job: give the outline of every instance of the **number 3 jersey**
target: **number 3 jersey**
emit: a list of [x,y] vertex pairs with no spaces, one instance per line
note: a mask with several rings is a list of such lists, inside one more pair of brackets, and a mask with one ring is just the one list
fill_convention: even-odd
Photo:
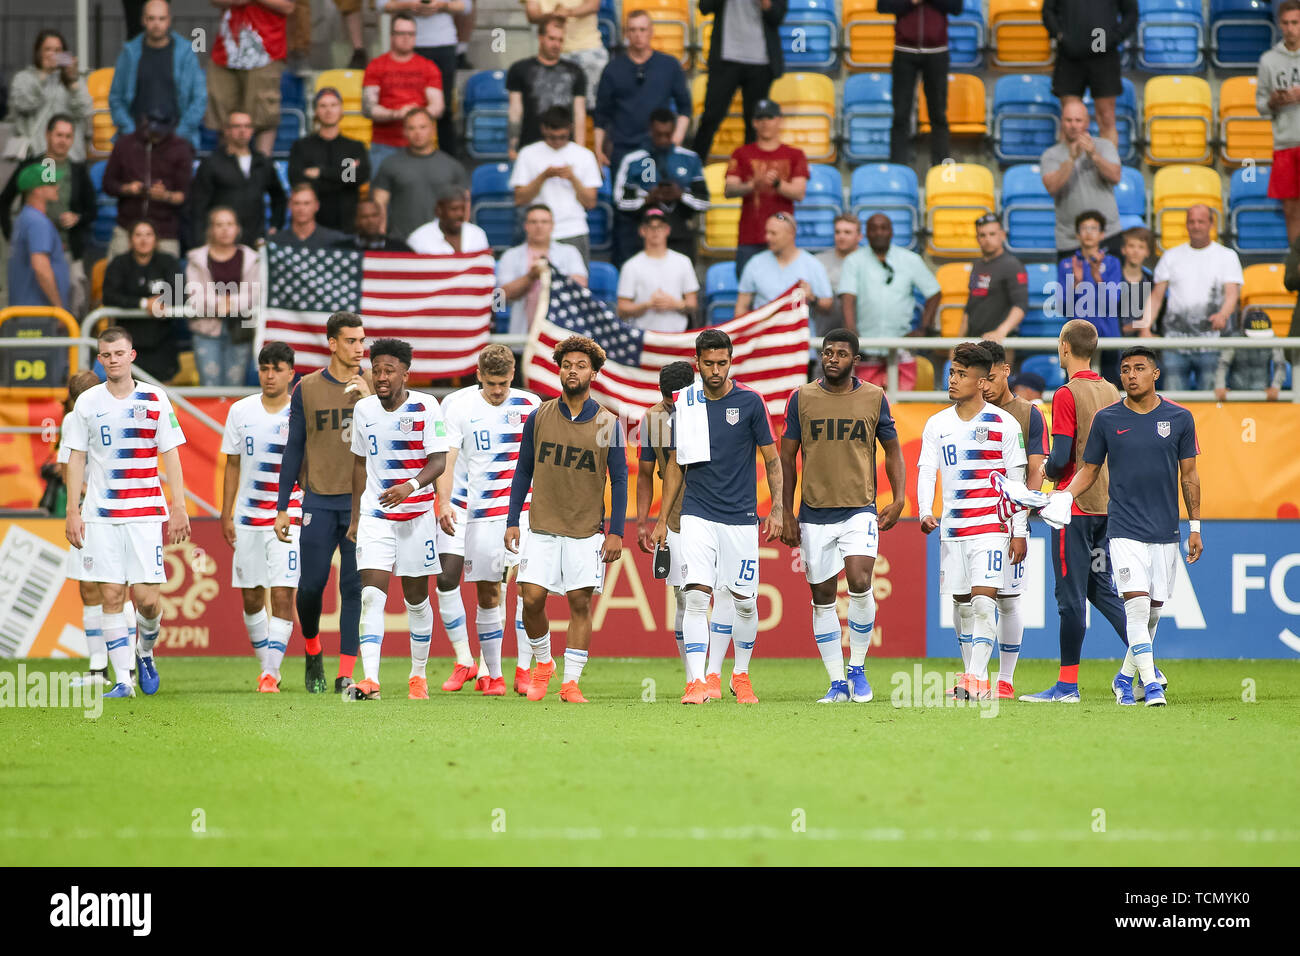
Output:
[[132,391],[121,400],[109,393],[107,384],[102,383],[87,390],[78,398],[65,433],[68,449],[85,452],[87,456],[85,495],[82,506],[82,519],[88,523],[160,522],[169,514],[160,479],[158,456],[186,442],[170,402],[163,389],[142,383],[133,383]]
[[384,509],[378,500],[383,491],[417,477],[432,455],[449,450],[447,428],[436,399],[425,393],[409,390],[405,401],[395,411],[386,411],[377,395],[366,396],[355,404],[352,421],[352,453],[365,458],[367,478],[360,504],[360,515],[399,521],[410,520],[428,512],[433,506],[436,492],[432,483],[414,492],[393,509]]
[[[229,456],[238,456],[240,464],[239,481],[234,518],[236,525],[251,528],[273,529],[275,519],[282,461],[289,432],[290,403],[286,401],[283,409],[273,413],[265,410],[261,394],[241,398],[229,409],[220,451]],[[292,524],[301,525],[303,493],[295,481],[288,510]]]
[[[998,494],[988,479],[993,472],[1014,476],[1015,468],[1023,478],[1027,456],[1020,427],[1011,414],[991,404],[986,404],[970,421],[962,421],[953,405],[931,417],[924,428],[918,466],[918,512],[921,516],[932,513],[935,474],[941,475],[943,488],[943,511],[941,521],[941,539],[946,540],[963,540],[990,535],[1006,536],[1008,531],[997,515]],[[1012,520],[1018,537],[1027,533],[1027,514],[1021,511]]]
[[[524,422],[543,401],[530,391],[512,388],[500,406],[490,405],[477,385],[449,394],[443,405],[450,443],[457,451],[452,503],[456,508],[466,511],[469,522],[508,518],[512,482],[518,461]],[[528,511],[531,498],[531,490],[522,509]]]

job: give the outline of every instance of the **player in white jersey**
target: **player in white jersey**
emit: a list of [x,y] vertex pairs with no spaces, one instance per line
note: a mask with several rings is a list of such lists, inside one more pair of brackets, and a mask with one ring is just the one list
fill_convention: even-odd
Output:
[[[507,551],[504,542],[511,487],[518,458],[524,422],[542,401],[530,391],[510,388],[515,366],[514,354],[504,345],[489,345],[478,355],[478,384],[447,396],[442,406],[450,447],[446,469],[438,482],[440,530],[445,534],[464,533],[463,569],[466,580],[475,583],[477,594],[476,628],[486,673],[480,673],[478,689],[492,697],[506,694],[501,662],[504,630],[503,585],[519,562],[519,554]],[[515,693],[527,695],[532,652],[524,631],[522,598],[518,598],[514,622],[520,657],[513,680]],[[457,647],[457,666],[443,690],[458,690],[475,672],[465,666],[469,642]],[[530,495],[521,514],[521,542],[527,542],[527,511]],[[440,606],[448,568],[444,567],[439,583]],[[467,489],[460,500],[452,486]],[[459,597],[459,567],[454,582]]]
[[[956,404],[929,418],[923,431],[917,495],[922,531],[927,534],[941,528],[939,592],[953,599],[954,624],[961,642],[964,670],[953,693],[960,699],[992,699],[987,670],[994,644],[996,596],[1006,581],[1006,562],[1020,563],[1025,551],[1008,555],[1009,532],[997,513],[998,494],[988,480],[994,470],[1023,482],[1027,461],[1020,427],[1011,414],[985,402],[983,394],[993,362],[987,350],[979,343],[967,342],[954,349],[947,394]],[[932,515],[936,474],[943,477],[943,522]],[[1013,538],[1027,537],[1027,517],[1023,511],[1012,519]]]
[[[232,586],[242,590],[244,622],[261,669],[257,687],[260,693],[279,693],[280,667],[292,632],[295,595],[300,575],[299,531],[302,513],[302,489],[294,488],[289,505],[291,523],[289,541],[281,541],[274,530],[281,466],[289,429],[290,386],[294,373],[294,351],[284,342],[267,342],[257,357],[261,394],[242,398],[229,409],[220,451],[226,455],[221,521],[224,538],[234,550]],[[271,619],[266,614],[266,590],[270,591]]]
[[410,699],[428,699],[426,669],[432,633],[432,612],[428,599],[428,577],[438,573],[433,483],[444,470],[447,447],[446,427],[434,396],[406,389],[412,357],[412,346],[397,339],[376,339],[370,348],[375,394],[358,401],[354,409],[351,446],[354,457],[352,511],[347,537],[355,542],[362,587],[360,646],[365,679],[344,691],[350,699],[380,699],[379,667],[385,627],[385,607],[390,576],[395,573],[400,579],[409,619],[412,666],[408,683]]
[[[84,576],[99,583],[103,602],[103,635],[117,681],[107,697],[134,697],[130,668],[134,657],[142,691],[151,695],[158,691],[159,679],[152,653],[160,632],[160,586],[166,579],[161,527],[167,521],[169,543],[178,544],[188,539],[190,532],[178,446],[186,440],[163,388],[135,382],[131,373],[135,353],[130,333],[119,327],[110,327],[100,335],[98,356],[108,381],[87,390],[77,400],[66,435],[70,454],[67,470],[67,540],[80,551]],[[134,650],[129,640],[123,580],[130,586],[137,611],[138,639]],[[160,456],[172,499],[170,514],[159,479],[158,460]],[[77,508],[85,482],[85,499]]]

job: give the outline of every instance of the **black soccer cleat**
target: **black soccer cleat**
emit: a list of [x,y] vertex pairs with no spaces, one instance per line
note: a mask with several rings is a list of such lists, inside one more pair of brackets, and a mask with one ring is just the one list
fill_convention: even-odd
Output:
[[305,685],[308,693],[321,694],[327,692],[327,683],[324,670],[323,659],[323,652],[312,655],[313,654],[305,654]]
[[336,694],[341,694],[347,691],[355,682],[352,677],[344,676],[338,676],[335,681],[334,690]]

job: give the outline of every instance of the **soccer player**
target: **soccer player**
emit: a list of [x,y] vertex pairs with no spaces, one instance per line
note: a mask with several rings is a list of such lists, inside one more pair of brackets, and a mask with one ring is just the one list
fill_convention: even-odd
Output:
[[1155,353],[1144,345],[1127,349],[1121,354],[1120,375],[1126,398],[1096,412],[1086,443],[1081,467],[1063,491],[1077,500],[1094,486],[1104,463],[1109,465],[1109,504],[1108,541],[1112,575],[1124,602],[1129,647],[1123,663],[1111,686],[1119,705],[1135,705],[1133,677],[1139,675],[1147,706],[1164,706],[1167,700],[1154,663],[1153,646],[1161,606],[1172,596],[1179,556],[1178,485],[1189,514],[1188,563],[1195,563],[1204,551],[1200,530],[1200,484],[1195,460],[1199,452],[1193,415],[1186,409],[1155,393],[1160,373]]
[[[85,391],[77,400],[67,432],[68,449],[66,537],[80,552],[85,577],[98,583],[103,602],[103,636],[117,682],[105,697],[134,697],[135,689],[130,674],[133,652],[141,689],[148,695],[156,694],[160,681],[152,653],[161,628],[160,590],[165,577],[161,525],[166,520],[170,544],[179,544],[189,538],[190,529],[178,446],[186,440],[163,388],[135,382],[131,373],[135,354],[130,333],[114,325],[100,334],[98,357],[108,380]],[[137,611],[138,641],[132,649],[123,605],[129,585]],[[170,513],[159,479],[159,456],[172,499]],[[84,480],[87,492],[79,508]]]
[[322,646],[318,637],[323,596],[336,549],[340,556],[340,656],[334,692],[341,693],[352,683],[358,647],[358,628],[361,606],[361,588],[353,542],[346,537],[351,507],[352,457],[349,438],[354,403],[373,392],[367,375],[360,370],[365,350],[362,319],[354,313],[343,311],[332,313],[325,328],[331,357],[327,368],[305,375],[293,391],[290,403],[290,428],[281,468],[274,531],[282,543],[292,543],[292,519],[288,509],[294,488],[301,486],[304,496],[300,537],[301,575],[295,602],[306,645],[306,688],[311,693],[326,692]]
[[[782,534],[782,469],[765,406],[758,392],[730,381],[732,345],[729,335],[717,329],[705,329],[695,338],[696,366],[702,381],[680,395],[675,403],[673,448],[669,452],[663,490],[663,500],[672,501],[682,494],[680,545],[685,570],[683,630],[689,680],[681,700],[683,704],[701,704],[720,697],[722,657],[734,637],[735,654],[729,687],[739,703],[758,704],[748,668],[757,636],[758,623],[756,598],[759,581],[757,496],[753,472],[756,451],[762,453],[771,500],[770,513],[763,523],[767,542]],[[714,647],[710,648],[709,599],[715,591],[728,593],[735,608],[732,632],[713,630]],[[662,508],[652,539],[657,548],[666,545],[669,513]],[[706,675],[706,650],[710,652],[709,669]]]
[[[221,519],[223,537],[234,550],[232,586],[242,590],[244,623],[261,670],[257,687],[261,693],[279,693],[281,664],[292,632],[294,600],[300,573],[299,529],[302,512],[302,489],[295,489],[290,499],[291,539],[286,543],[275,534],[274,525],[282,459],[289,432],[289,389],[294,373],[294,351],[286,343],[275,341],[265,344],[257,356],[261,394],[243,397],[229,409],[220,451],[226,456]],[[266,611],[266,589],[270,590],[271,617],[268,623]]]
[[[534,393],[511,387],[515,366],[514,354],[503,344],[487,345],[478,355],[477,384],[450,394],[442,403],[442,413],[447,424],[449,447],[446,469],[437,481],[440,530],[446,535],[462,534],[464,557],[439,556],[444,565],[439,580],[439,605],[443,607],[444,579],[451,571],[447,564],[455,562],[454,581],[458,601],[461,564],[467,581],[474,582],[477,595],[476,629],[484,667],[475,688],[492,697],[507,693],[501,664],[504,627],[503,584],[519,560],[504,544],[510,492],[517,463],[525,420],[542,402]],[[458,662],[451,678],[442,689],[458,690],[475,671],[464,667],[460,654],[469,655],[468,641],[456,647]],[[522,620],[524,603],[519,599],[515,623],[521,657],[527,642]],[[528,669],[517,665],[513,683],[516,692],[527,694]],[[520,515],[521,541],[526,548],[528,498]]]
[[[947,392],[954,405],[929,418],[923,431],[918,480],[918,512],[922,515],[921,530],[926,534],[941,529],[939,593],[951,596],[964,669],[953,692],[958,699],[985,700],[992,698],[987,671],[996,632],[996,596],[1005,586],[1009,544],[1007,526],[997,517],[997,494],[988,481],[994,471],[1023,482],[1027,463],[1022,432],[1013,415],[986,402],[984,394],[993,361],[982,343],[966,342],[954,349]],[[1011,537],[1023,539],[1020,553],[1011,552],[1009,560],[1017,564],[1023,559],[1028,517],[1022,510],[1013,517]],[[936,476],[940,473],[943,481],[943,521],[932,516]]]
[[[647,410],[639,428],[640,440],[637,489],[637,542],[643,553],[655,554],[648,517],[653,499],[655,470],[663,478],[672,438],[672,417],[674,410],[674,394],[694,383],[694,370],[688,362],[671,362],[662,367],[659,374],[659,384],[662,400]],[[661,511],[668,512],[668,535],[667,540],[669,566],[666,582],[673,590],[675,601],[675,617],[674,632],[678,651],[685,668],[687,664],[683,633],[684,597],[682,592],[683,574],[680,535],[681,494],[672,502],[661,500]]]
[[434,620],[428,598],[428,577],[439,572],[436,543],[433,482],[443,473],[448,446],[447,431],[437,400],[429,394],[409,390],[406,385],[413,356],[409,343],[384,337],[371,343],[370,355],[375,394],[359,400],[354,408],[351,447],[354,456],[352,503],[347,538],[356,543],[356,558],[362,586],[360,644],[365,679],[344,690],[350,699],[379,700],[380,692],[379,673],[388,585],[392,574],[399,576],[408,615],[412,664],[408,682],[409,699],[428,699],[426,670]]
[[[884,390],[853,375],[861,352],[856,333],[840,328],[825,334],[821,355],[823,378],[795,389],[788,401],[780,452],[782,475],[797,475],[796,457],[802,450],[803,470],[798,517],[794,510],[794,480],[783,482],[783,543],[800,551],[812,597],[814,638],[831,683],[820,703],[869,702],[874,696],[864,670],[877,610],[871,586],[879,533],[895,526],[905,505],[905,461]],[[850,661],[846,680],[837,605],[837,578],[844,570],[849,588]],[[886,473],[894,499],[877,517],[875,494],[877,441],[884,447]]]
[[[1044,480],[1044,463],[1048,452],[1046,423],[1040,409],[1032,403],[1013,394],[1009,386],[1011,370],[1004,347],[996,341],[987,340],[980,343],[989,354],[992,364],[983,394],[985,400],[1010,414],[1016,421],[1024,438],[1027,461],[1026,488],[1038,492]],[[1014,699],[1014,674],[1023,638],[1024,627],[1020,599],[1024,587],[1028,539],[1013,536],[1009,542],[1008,560],[1004,563],[1005,581],[997,596],[997,636],[999,656],[999,671],[995,694],[998,699]],[[1026,520],[1024,531],[1028,531]]]
[[[590,383],[605,362],[605,351],[591,339],[574,335],[559,342],[552,353],[561,381],[562,396],[541,404],[525,421],[510,497],[510,507],[504,539],[508,552],[520,552],[521,516],[531,487],[530,530],[519,564],[518,583],[524,602],[524,621],[534,660],[527,697],[529,701],[543,700],[554,669],[546,604],[548,593],[566,595],[570,613],[560,697],[565,702],[586,703],[578,682],[589,655],[591,636],[591,596],[603,586],[604,565],[620,559],[626,510],[627,471],[622,424],[590,396]],[[605,528],[604,497],[607,474],[611,495],[609,523]]]

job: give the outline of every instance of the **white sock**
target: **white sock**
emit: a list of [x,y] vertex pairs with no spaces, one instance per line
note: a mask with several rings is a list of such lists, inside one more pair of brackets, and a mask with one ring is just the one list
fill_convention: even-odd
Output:
[[160,632],[161,610],[152,618],[138,617],[137,622],[138,633],[137,652],[141,658],[152,658],[154,647],[159,637]]
[[683,626],[685,608],[682,587],[673,587],[675,608],[674,629],[675,642],[689,682],[689,668],[686,655]]
[[410,642],[411,668],[409,677],[426,677],[427,662],[429,657],[433,624],[433,614],[431,605],[427,597],[417,605],[405,601],[408,617]]
[[963,663],[963,672],[969,672],[972,649],[973,608],[972,604],[959,602],[954,599],[953,604],[953,626],[959,643],[959,647]]
[[1124,602],[1127,622],[1127,634],[1129,642],[1129,653],[1144,686],[1156,681],[1153,651],[1153,638],[1148,625],[1152,612],[1150,597],[1143,595],[1129,599]]
[[1155,635],[1160,619],[1161,608],[1153,606],[1148,619],[1148,631],[1150,638],[1153,644]]
[[588,651],[571,648],[565,650],[562,683],[577,682],[581,677],[582,671],[588,659]]
[[735,618],[734,602],[729,591],[722,589],[713,591],[712,600],[712,613],[709,632],[708,666],[705,674],[720,674],[728,649],[732,643]]
[[863,666],[868,655],[877,609],[873,593],[869,588],[864,594],[849,592],[848,620],[850,631],[850,666]]
[[103,633],[103,612],[102,605],[83,606],[83,626],[86,636],[88,651],[88,669],[93,671],[108,669],[108,656]]
[[502,607],[500,605],[490,608],[478,606],[476,613],[476,626],[481,655],[486,669],[480,672],[480,677],[484,674],[493,679],[502,677],[502,657],[503,631]]
[[1137,666],[1134,660],[1131,645],[1126,651],[1125,657],[1121,665],[1120,671],[1125,677],[1132,678],[1137,674]]
[[259,663],[260,668],[265,672],[268,643],[268,619],[265,609],[260,609],[254,614],[243,613],[243,618],[251,645]]
[[518,657],[517,668],[527,671],[531,667],[533,656],[531,647],[523,621],[523,601],[522,596],[517,596],[516,604],[515,625],[517,644],[517,653]]
[[362,588],[360,623],[360,648],[364,675],[366,679],[379,683],[379,668],[384,630],[384,622],[386,594],[383,590],[372,586]]
[[441,590],[437,591],[440,616],[458,664],[469,668],[475,663],[470,648],[465,611],[459,587],[453,590],[445,592]]
[[844,661],[841,643],[841,628],[836,605],[813,605],[812,624],[813,634],[821,659],[831,681],[838,682],[845,680]]
[[682,627],[688,683],[704,679],[705,667],[709,649],[710,627],[708,617],[709,595],[701,590],[683,590],[684,613]]
[[553,662],[551,643],[551,635],[549,629],[539,638],[528,637],[528,642],[530,646],[534,662],[544,664]]
[[733,673],[747,674],[752,653],[756,642],[758,627],[756,596],[741,598],[733,595],[735,622],[733,633],[734,658],[733,663]]
[[993,598],[983,595],[975,595],[971,603],[973,621],[971,655],[967,672],[979,680],[988,680],[988,664],[991,658],[996,630],[995,616],[996,604]]
[[132,684],[130,672],[134,666],[134,656],[132,646],[128,637],[127,620],[123,612],[104,614],[102,618],[103,632],[107,653],[113,669],[116,683]]
[[998,614],[997,630],[999,657],[999,680],[1012,684],[1015,670],[1023,638],[1023,619],[1021,613],[1021,601],[1019,596],[999,596],[997,600]]
[[269,622],[267,647],[263,664],[263,670],[278,679],[281,675],[281,664],[287,650],[287,646],[291,637],[293,626],[292,620],[273,617]]

